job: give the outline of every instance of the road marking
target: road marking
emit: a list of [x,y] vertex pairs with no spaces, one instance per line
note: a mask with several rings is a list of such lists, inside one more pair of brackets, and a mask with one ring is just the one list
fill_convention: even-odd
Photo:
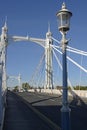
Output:
[[38,96],[39,98],[43,98],[43,96]]
[[53,99],[48,99],[51,101],[56,101]]

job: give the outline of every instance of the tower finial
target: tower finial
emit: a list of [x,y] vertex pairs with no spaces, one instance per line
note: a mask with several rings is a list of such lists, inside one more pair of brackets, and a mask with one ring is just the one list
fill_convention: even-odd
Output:
[[5,22],[3,28],[3,29],[6,33],[8,31],[7,24],[7,15],[5,18]]
[[5,18],[5,22],[4,27],[7,27],[7,15]]
[[48,32],[50,32],[50,22],[48,22]]
[[48,32],[46,33],[46,37],[48,37],[52,36],[52,34],[50,30],[50,22],[48,22]]

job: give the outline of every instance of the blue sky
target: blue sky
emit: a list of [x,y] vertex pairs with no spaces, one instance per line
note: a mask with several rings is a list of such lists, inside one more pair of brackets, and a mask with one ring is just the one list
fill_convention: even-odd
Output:
[[[46,33],[48,29],[48,22],[50,22],[51,26],[51,31],[56,39],[61,40],[61,35],[58,30],[57,27],[57,20],[56,15],[57,11],[61,9],[61,4],[62,6],[63,1],[66,3],[67,7],[73,14],[72,18],[71,19],[71,23],[70,30],[67,35],[67,38],[71,38],[71,40],[69,43],[70,46],[86,51],[87,51],[87,13],[86,15],[87,9],[87,2],[86,0],[82,1],[83,0],[78,1],[72,0],[25,0],[1,0],[0,5],[0,31],[1,33],[1,28],[4,24],[5,19],[6,15],[8,19],[7,23],[8,25],[8,35],[12,35],[11,36],[15,35],[24,36],[29,35],[30,37],[41,38],[45,38]],[[35,43],[29,42],[14,42],[10,41],[10,45],[8,45],[7,62],[7,71],[8,75],[15,75],[15,76],[21,73],[23,82],[28,81],[29,81],[30,78],[37,65],[44,50],[43,48]],[[67,63],[69,64],[70,71],[69,75],[72,80],[73,84],[78,84],[79,80],[79,76],[80,70],[75,67],[71,63]],[[82,84],[87,85],[86,77],[87,75],[83,71],[82,73]],[[70,54],[71,57],[76,60],[80,63],[81,61],[81,56],[74,55]],[[83,65],[86,69],[87,67],[87,58],[83,58]],[[78,76],[78,83],[77,80],[77,74]],[[57,71],[57,66],[56,69]],[[60,71],[59,69],[58,72]]]

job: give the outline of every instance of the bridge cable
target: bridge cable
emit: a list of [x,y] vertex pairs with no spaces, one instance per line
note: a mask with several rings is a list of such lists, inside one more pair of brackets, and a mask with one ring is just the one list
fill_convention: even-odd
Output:
[[40,59],[39,63],[36,68],[32,76],[31,75],[31,80],[30,78],[29,82],[31,85],[34,81],[34,79],[38,73],[41,67],[43,60],[45,56],[45,51]]

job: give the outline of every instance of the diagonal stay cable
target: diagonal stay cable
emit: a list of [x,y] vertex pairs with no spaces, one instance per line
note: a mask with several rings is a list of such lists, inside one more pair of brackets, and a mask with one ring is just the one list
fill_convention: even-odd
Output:
[[[79,49],[68,46],[67,45],[67,50],[72,52],[75,53],[80,54],[86,56],[87,56],[87,52],[80,50]],[[53,40],[59,44],[62,42],[60,41],[59,41],[53,37],[52,38]],[[59,46],[57,47],[56,45],[55,47],[59,48]]]
[[[82,70],[87,73],[87,70],[83,67],[80,65],[75,61],[71,58],[67,56],[67,59],[70,61]],[[55,50],[61,54],[63,53],[57,49],[54,47],[53,47]]]
[[35,70],[35,71],[32,76],[29,82],[30,83],[32,83],[33,82],[35,77],[40,69],[44,58],[45,56],[45,51],[42,56],[38,65]]
[[[58,63],[61,70],[63,70],[62,66],[57,56],[53,49],[53,53],[56,59],[58,64]],[[70,81],[69,77],[68,77],[68,83],[70,85],[71,90],[73,91],[74,89]],[[73,93],[72,93],[73,94]],[[74,96],[74,95],[73,96]]]

